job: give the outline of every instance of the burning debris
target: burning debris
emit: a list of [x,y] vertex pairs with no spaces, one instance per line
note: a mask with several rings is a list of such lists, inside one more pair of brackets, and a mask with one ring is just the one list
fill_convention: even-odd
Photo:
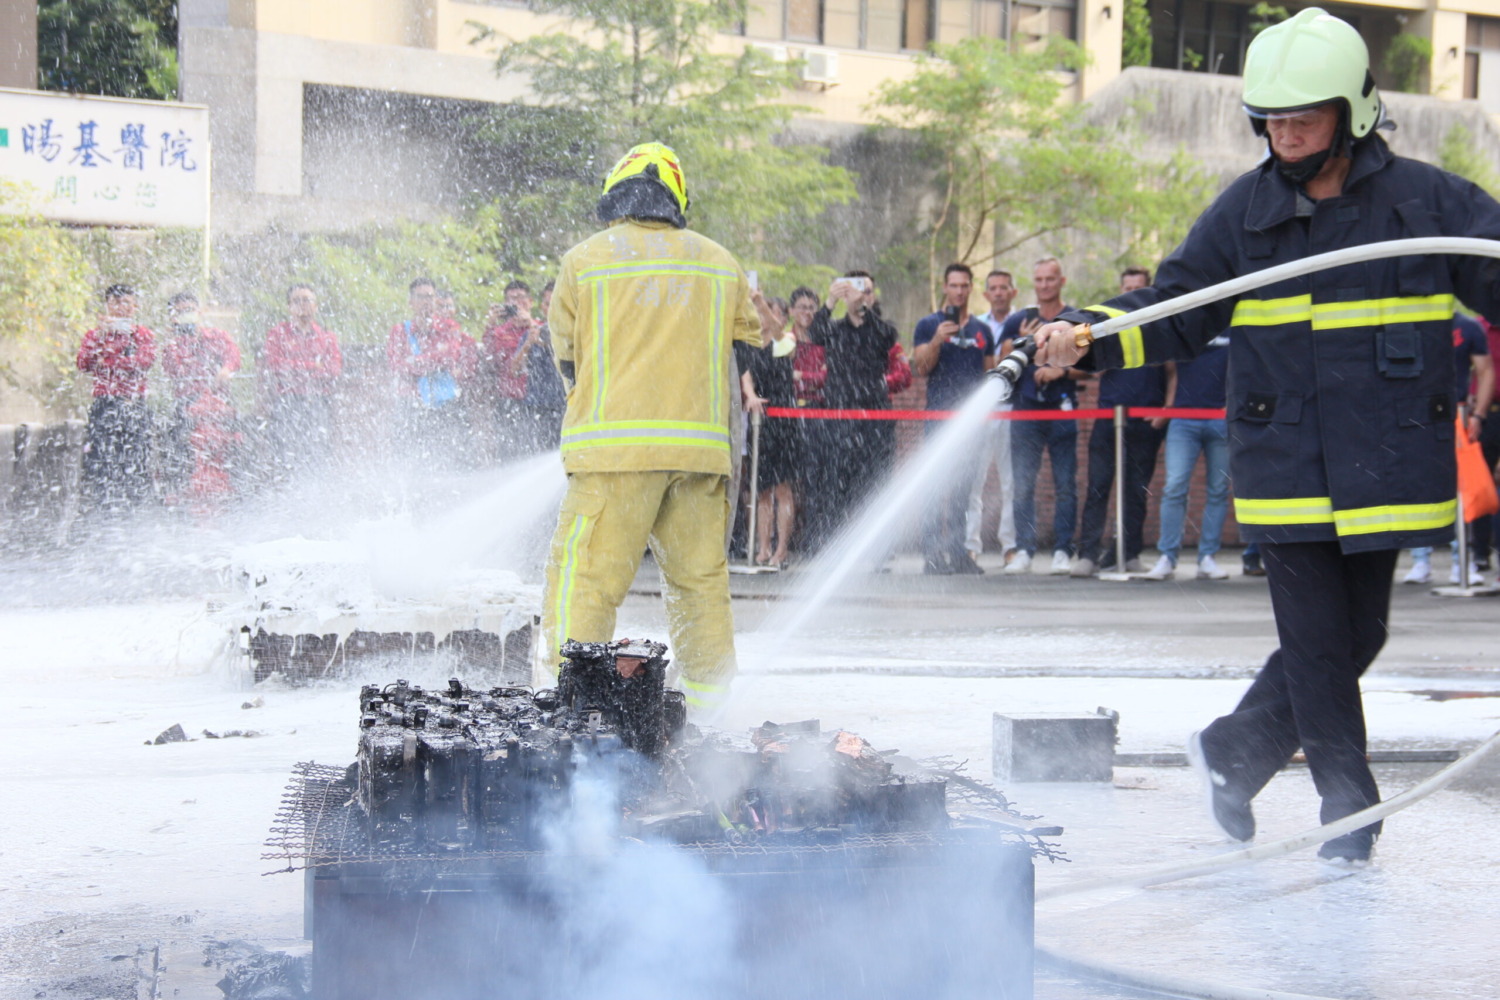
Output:
[[[1002,998],[1030,997],[1032,858],[1055,855],[1038,828],[991,796],[984,817],[947,812],[948,778],[844,730],[824,731],[817,721],[763,725],[741,737],[688,724],[682,693],[666,688],[665,648],[656,642],[567,643],[556,689],[499,686],[475,691],[456,679],[431,692],[404,681],[361,689],[358,760],[347,768],[299,764],[268,844],[288,870],[305,869],[315,994],[322,1000],[448,1000],[503,992],[517,997],[595,994],[615,963],[648,962],[643,939],[627,945],[609,927],[681,913],[679,936],[702,931],[694,909],[709,905],[727,929],[701,975],[725,981],[717,996],[909,997],[963,965],[963,978]],[[649,957],[660,996],[681,982],[677,959]],[[913,920],[953,946],[933,951],[908,933]],[[609,896],[608,885],[632,885],[624,898]]]
[[782,727],[768,722],[744,740],[689,727],[682,693],[665,689],[665,647],[658,643],[624,640],[605,644],[569,642],[556,690],[497,687],[480,693],[453,679],[444,691],[427,691],[404,682],[362,689],[356,799],[373,845],[442,851],[540,845],[539,828],[567,808],[572,783],[579,775],[604,774],[619,782],[621,833],[689,843],[723,839],[816,837],[827,831],[933,830],[947,826],[944,780],[903,759],[880,753],[852,732],[823,733],[816,721]]

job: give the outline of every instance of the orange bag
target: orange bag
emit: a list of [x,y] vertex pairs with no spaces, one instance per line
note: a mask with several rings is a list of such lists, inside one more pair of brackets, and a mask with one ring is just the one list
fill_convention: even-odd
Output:
[[1455,436],[1458,471],[1458,485],[1463,504],[1463,516],[1468,523],[1500,511],[1500,496],[1497,492],[1494,475],[1485,460],[1480,443],[1470,439],[1461,419],[1457,424]]

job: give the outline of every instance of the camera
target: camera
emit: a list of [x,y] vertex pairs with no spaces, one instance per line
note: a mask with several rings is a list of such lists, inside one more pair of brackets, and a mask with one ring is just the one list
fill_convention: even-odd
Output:
[[518,314],[518,309],[514,304],[506,303],[501,308],[500,316],[502,320],[510,320],[515,318]]

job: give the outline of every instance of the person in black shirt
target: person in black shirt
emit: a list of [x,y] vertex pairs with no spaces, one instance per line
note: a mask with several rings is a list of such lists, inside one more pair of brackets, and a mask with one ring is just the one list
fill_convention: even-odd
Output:
[[[827,300],[815,315],[809,333],[809,342],[824,347],[827,375],[823,390],[824,407],[834,409],[888,410],[889,406],[886,384],[888,356],[898,337],[894,327],[881,317],[875,304],[875,284],[867,271],[851,271],[831,283]],[[821,471],[823,497],[839,497],[845,514],[856,512],[870,493],[884,480],[894,461],[895,447],[894,426],[883,420],[829,420],[822,454],[809,455],[807,459]],[[829,539],[842,519],[836,511],[829,510],[828,521],[816,535]],[[839,301],[846,305],[846,315],[834,320],[833,309]]]

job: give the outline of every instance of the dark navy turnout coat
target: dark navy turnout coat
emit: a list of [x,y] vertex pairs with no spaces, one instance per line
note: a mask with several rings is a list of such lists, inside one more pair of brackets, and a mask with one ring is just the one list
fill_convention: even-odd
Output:
[[[1402,257],[1341,266],[1275,284],[1096,341],[1081,367],[1128,368],[1194,356],[1226,328],[1231,333],[1227,403],[1235,509],[1244,540],[1275,543],[1337,540],[1345,553],[1446,542],[1455,520],[1453,316],[1457,302],[1488,317],[1500,317],[1500,261],[1465,254]],[[1472,183],[1423,163],[1394,155],[1377,135],[1358,142],[1342,195],[1313,202],[1276,171],[1270,159],[1235,181],[1199,219],[1186,239],[1159,268],[1156,284],[1060,317],[1075,322],[1094,322],[1252,272],[1340,248],[1406,237],[1460,236],[1500,239],[1500,205]]]

